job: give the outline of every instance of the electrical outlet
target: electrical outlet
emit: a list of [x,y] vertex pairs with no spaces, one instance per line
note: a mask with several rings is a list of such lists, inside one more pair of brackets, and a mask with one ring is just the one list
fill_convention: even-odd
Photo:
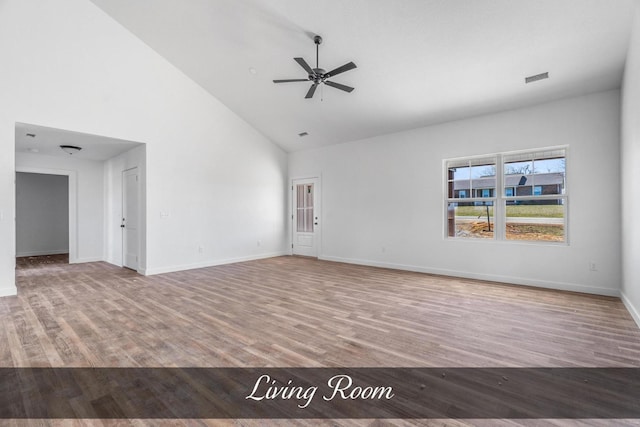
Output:
[[204,247],[202,246],[198,246],[198,251],[199,253],[203,253],[204,251]]
[[261,240],[257,240],[257,246],[260,247],[262,243]]
[[592,271],[597,271],[597,267],[595,262],[591,261],[589,263],[589,270]]

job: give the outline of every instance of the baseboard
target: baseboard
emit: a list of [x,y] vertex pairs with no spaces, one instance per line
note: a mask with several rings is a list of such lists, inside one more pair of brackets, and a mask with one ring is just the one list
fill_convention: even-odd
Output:
[[634,320],[638,326],[639,328],[640,326],[640,312],[632,303],[623,291],[621,291],[620,296],[622,301]]
[[286,251],[279,251],[281,252],[276,252],[251,256],[213,260],[196,263],[179,265],[164,267],[160,267],[143,269],[139,269],[138,272],[146,276],[160,274],[203,268],[233,263],[250,261],[288,255],[290,254]]
[[69,249],[63,249],[59,250],[50,250],[32,251],[20,252],[16,253],[16,257],[40,256],[49,255],[54,255],[65,254],[69,253]]
[[17,289],[15,285],[13,286],[4,287],[0,288],[0,297],[13,296],[17,295]]
[[72,264],[76,264],[94,262],[100,262],[105,260],[101,257],[86,257],[84,258],[79,258],[74,260],[70,260],[69,263]]
[[620,293],[618,289],[612,289],[586,286],[572,283],[545,281],[518,277],[477,273],[454,270],[441,269],[400,264],[388,263],[366,260],[344,258],[329,256],[320,256],[319,259],[323,260],[376,267],[424,273],[463,278],[489,281],[520,285],[567,291],[586,293],[599,295],[619,297]]

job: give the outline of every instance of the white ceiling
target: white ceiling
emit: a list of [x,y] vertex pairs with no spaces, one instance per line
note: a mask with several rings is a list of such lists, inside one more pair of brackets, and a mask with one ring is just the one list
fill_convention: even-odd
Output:
[[82,148],[79,152],[72,154],[73,158],[97,161],[103,161],[116,156],[140,145],[140,143],[77,132],[21,123],[16,123],[15,130],[15,153],[36,153],[40,155],[61,156],[71,156],[60,148],[60,145],[69,145],[78,146]]
[[[90,0],[274,142],[291,151],[344,142],[575,95],[620,87],[635,0],[230,0]],[[292,59],[300,55],[315,67],[314,33],[325,38],[320,48],[320,67],[330,70],[352,60],[358,68],[335,77],[334,81],[355,87],[351,94],[329,87],[319,88],[313,100],[303,99],[310,85],[306,82],[275,85],[272,79],[305,78],[307,73]],[[525,86],[524,77],[548,71],[551,78]],[[309,136],[300,139],[299,132],[309,132]]]

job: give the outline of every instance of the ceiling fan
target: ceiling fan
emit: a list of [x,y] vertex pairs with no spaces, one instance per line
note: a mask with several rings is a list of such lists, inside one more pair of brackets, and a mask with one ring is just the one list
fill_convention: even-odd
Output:
[[316,45],[316,68],[312,69],[304,59],[299,57],[294,59],[308,74],[307,79],[295,79],[273,80],[274,83],[303,82],[311,81],[312,85],[305,96],[307,99],[312,98],[318,86],[323,83],[327,85],[350,93],[355,88],[327,80],[339,74],[350,70],[356,68],[356,66],[352,61],[328,72],[321,68],[319,68],[318,62],[319,46],[322,42],[322,37],[317,34],[314,38],[314,42]]

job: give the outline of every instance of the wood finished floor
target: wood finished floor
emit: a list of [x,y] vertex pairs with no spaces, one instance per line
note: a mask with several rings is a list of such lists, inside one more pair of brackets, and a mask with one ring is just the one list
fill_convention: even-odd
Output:
[[[105,263],[67,264],[64,256],[17,261],[18,296],[0,299],[0,367],[19,367],[261,367],[410,367],[640,367],[640,331],[619,299],[452,278],[335,263],[297,257],[281,257],[147,277]],[[541,420],[478,422],[472,425],[549,425]],[[321,422],[325,425],[386,425],[387,421]],[[471,425],[455,421],[430,421],[428,425]],[[264,422],[240,421],[238,425],[264,425]],[[619,425],[600,420],[588,425]],[[281,425],[317,425],[287,421]],[[398,426],[415,422],[396,421]],[[14,420],[11,425],[26,425]]]

